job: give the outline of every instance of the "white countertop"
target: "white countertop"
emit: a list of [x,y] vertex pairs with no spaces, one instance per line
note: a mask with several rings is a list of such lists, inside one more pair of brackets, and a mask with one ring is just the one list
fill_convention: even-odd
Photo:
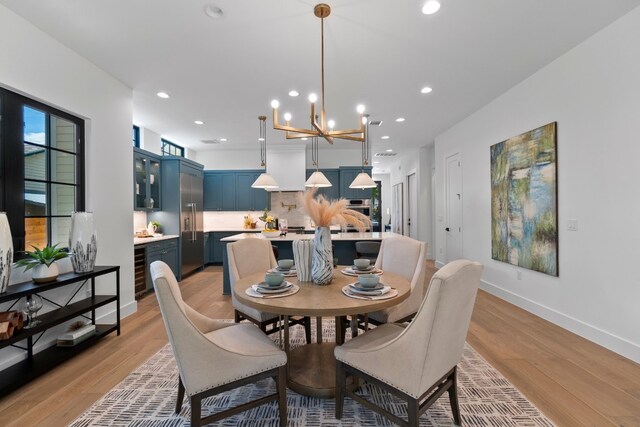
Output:
[[[250,233],[261,232],[262,228],[250,229],[245,229],[242,227],[225,227],[221,228],[215,228],[205,229],[204,232],[231,232],[246,233]],[[315,231],[315,228],[309,227],[305,227],[304,231]],[[333,226],[329,228],[332,230],[338,230],[341,228],[338,226]]]
[[[351,241],[374,240],[382,240],[388,238],[401,236],[399,234],[388,232],[365,232],[361,233],[357,232],[349,232],[345,233],[339,233],[331,234],[332,241]],[[289,241],[305,239],[312,239],[314,235],[312,234],[299,234],[289,233],[284,237],[267,238],[261,233],[241,233],[221,239],[221,241],[236,241],[251,238],[255,238],[264,239],[272,241]]]
[[176,235],[164,235],[162,236],[157,236],[145,238],[141,238],[135,237],[133,238],[134,244],[135,246],[140,245],[142,245],[152,243],[163,240],[176,239],[180,236]]

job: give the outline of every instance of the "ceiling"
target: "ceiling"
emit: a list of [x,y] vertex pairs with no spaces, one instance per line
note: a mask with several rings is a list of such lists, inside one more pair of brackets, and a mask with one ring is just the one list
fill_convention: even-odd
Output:
[[[307,94],[320,91],[320,20],[313,15],[314,1],[292,0],[0,0],[0,2],[134,89],[134,122],[194,150],[257,147],[258,115],[265,114],[271,117],[270,100],[279,98],[282,113],[292,112],[294,125],[307,127],[309,111]],[[326,108],[328,117],[335,119],[337,129],[357,126],[356,104],[365,104],[372,120],[383,120],[383,125],[370,131],[374,151],[397,150],[432,144],[436,136],[638,5],[640,0],[473,0],[443,0],[442,10],[433,16],[422,15],[419,0],[334,0],[331,15],[325,21]],[[203,7],[212,3],[224,10],[224,17],[215,21],[204,14]],[[269,129],[269,143],[284,143],[283,133]],[[227,142],[214,146],[202,144],[201,140],[227,138]],[[155,94],[162,90],[172,95],[170,99],[160,99]],[[424,85],[434,88],[430,94],[419,93]],[[293,88],[301,94],[295,99],[287,95]],[[339,147],[352,147],[358,143],[340,142]],[[401,124],[394,121],[399,116],[407,120]],[[204,120],[205,125],[194,125],[194,120]]]

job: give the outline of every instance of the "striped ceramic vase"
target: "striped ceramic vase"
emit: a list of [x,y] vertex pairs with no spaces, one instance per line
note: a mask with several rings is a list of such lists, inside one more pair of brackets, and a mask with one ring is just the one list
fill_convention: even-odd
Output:
[[11,232],[6,214],[4,212],[0,212],[0,293],[4,293],[7,289],[10,279],[11,267],[13,260],[13,245]]
[[304,282],[312,282],[312,261],[313,241],[310,239],[302,239],[300,240],[294,240],[292,243],[293,254],[296,267],[297,277],[298,280]]
[[315,285],[327,285],[331,283],[333,276],[333,260],[331,236],[330,229],[327,227],[318,227],[315,232],[313,242],[312,265],[312,280]]

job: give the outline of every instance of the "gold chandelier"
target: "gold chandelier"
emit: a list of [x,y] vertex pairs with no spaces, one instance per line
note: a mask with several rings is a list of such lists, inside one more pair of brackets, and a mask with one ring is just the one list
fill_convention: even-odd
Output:
[[335,138],[360,142],[364,142],[366,130],[363,115],[365,108],[363,105],[358,105],[356,110],[359,114],[358,128],[347,130],[334,130],[335,122],[332,120],[327,120],[325,109],[325,84],[324,61],[324,19],[330,15],[331,9],[329,5],[321,3],[314,6],[314,12],[315,16],[321,19],[321,102],[319,114],[318,115],[315,104],[318,98],[316,94],[312,93],[308,98],[311,104],[311,111],[310,118],[311,126],[309,129],[293,127],[290,123],[292,118],[290,113],[284,113],[285,125],[280,125],[278,121],[278,114],[279,102],[274,99],[271,103],[273,110],[273,127],[277,130],[286,131],[286,139],[297,139],[315,137],[322,137],[332,145]]

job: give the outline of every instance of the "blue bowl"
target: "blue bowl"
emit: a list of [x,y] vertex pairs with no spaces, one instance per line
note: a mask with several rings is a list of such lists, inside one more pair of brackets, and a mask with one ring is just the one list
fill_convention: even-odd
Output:
[[283,283],[284,279],[284,275],[282,273],[272,272],[270,273],[265,274],[265,283],[266,283],[271,287],[275,287],[279,286]]
[[358,283],[361,288],[374,288],[378,285],[380,278],[378,275],[372,274],[363,274],[359,276],[358,277]]

